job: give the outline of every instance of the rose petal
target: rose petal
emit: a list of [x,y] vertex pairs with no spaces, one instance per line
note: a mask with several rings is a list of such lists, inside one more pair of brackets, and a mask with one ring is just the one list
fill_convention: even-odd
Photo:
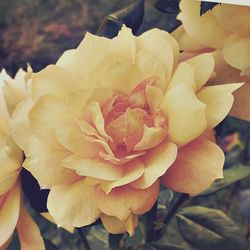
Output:
[[1,203],[0,216],[0,226],[1,224],[0,231],[0,246],[2,246],[11,236],[15,229],[18,220],[20,208],[20,200],[21,198],[20,187],[19,183],[15,183],[17,184],[3,197],[3,195],[0,199],[4,199],[2,205]]
[[166,174],[162,177],[161,182],[168,187],[178,192],[187,193],[191,195],[195,195],[203,191],[207,188],[212,184],[214,180],[223,178],[223,173],[224,155],[222,150],[214,143],[210,141],[202,139],[198,139],[193,141],[187,145],[179,149],[178,155],[176,160],[171,167],[167,170]]
[[222,51],[225,61],[231,66],[241,70],[246,71],[250,69],[250,38],[248,37],[243,37],[236,35],[238,34],[233,34],[227,40],[224,47]]
[[107,183],[105,183],[102,185],[102,189],[108,194],[114,188],[118,187],[123,186],[132,182],[136,180],[141,176],[143,175],[144,171],[144,166],[143,162],[138,159],[136,159],[127,163],[122,166],[123,170],[123,176],[115,181]]
[[101,214],[96,204],[96,196],[95,194],[96,186],[86,185],[82,179],[68,185],[53,186],[49,194],[47,206],[50,213],[55,220],[58,226],[71,225],[75,227],[80,227],[88,225],[94,222],[99,218]]
[[1,196],[11,189],[11,188],[16,182],[19,176],[20,172],[20,170],[18,170],[8,175],[7,177],[3,178],[0,179],[0,196]]
[[191,86],[182,84],[175,87],[170,88],[166,93],[161,104],[161,108],[168,118],[168,133],[171,140],[175,143],[179,145],[183,145],[191,141],[202,133],[206,129],[207,125],[205,110],[206,106],[197,98],[192,87]]
[[43,239],[40,232],[39,228],[28,213],[22,204],[20,214],[17,225],[17,229],[20,242],[22,250],[27,250],[34,249],[41,250],[45,250],[45,247]]
[[226,116],[229,112],[233,104],[234,98],[232,94],[232,92],[241,87],[243,83],[236,83],[234,84],[229,84],[214,86],[205,87],[200,90],[197,94],[197,96],[201,102],[205,103],[206,105],[206,113],[208,128],[211,129],[213,128],[221,122]]
[[157,180],[153,185],[146,189],[138,189],[131,187],[127,185],[113,189],[108,195],[100,188],[97,190],[97,194],[96,199],[98,206],[102,212],[110,216],[114,216],[123,221],[127,219],[132,211],[133,213],[138,215],[144,213],[148,211],[152,208],[154,204],[157,199],[159,190],[159,183]]
[[172,165],[176,158],[177,154],[177,146],[174,144],[170,142],[163,142],[162,144],[153,149],[149,150],[145,156],[141,157],[142,160],[146,167],[145,168],[144,174],[138,180],[134,181],[131,185],[135,188],[145,189],[152,185],[160,176],[164,175],[168,168]]
[[103,161],[99,159],[84,159],[79,157],[75,155],[70,155],[61,162],[62,166],[76,171],[77,174],[81,176],[88,176],[104,180],[117,180],[121,178],[122,176],[122,169],[119,167],[107,162]]
[[77,177],[73,171],[65,168],[61,165],[61,161],[65,158],[71,154],[67,151],[63,150],[54,150],[49,148],[36,138],[35,136],[30,137],[26,153],[26,157],[25,161],[23,165],[26,169],[32,173],[42,187],[50,187],[58,184],[69,183],[75,180]]

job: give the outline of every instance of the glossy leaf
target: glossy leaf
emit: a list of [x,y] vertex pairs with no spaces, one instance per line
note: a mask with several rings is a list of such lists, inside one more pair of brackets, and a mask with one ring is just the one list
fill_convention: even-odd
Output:
[[97,35],[104,36],[108,38],[112,38],[116,36],[124,23],[127,27],[131,28],[133,33],[136,34],[136,33],[140,27],[141,24],[144,16],[144,0],[138,0],[134,3],[133,3],[127,7],[106,17],[101,24],[97,32]]
[[212,10],[215,6],[219,4],[219,3],[210,2],[202,1],[200,5],[200,14],[201,16],[207,12],[207,11]]
[[209,189],[198,195],[199,196],[207,196],[219,191],[235,183],[236,182],[241,180],[249,176],[250,176],[250,167],[243,166],[239,166],[233,168],[227,169],[223,171],[224,175],[224,179],[218,181],[213,184]]
[[191,206],[183,209],[177,214],[177,218],[178,226],[180,232],[182,236],[190,245],[196,249],[209,250],[233,250],[238,249],[245,250],[249,249],[249,244],[245,241],[244,234],[236,224],[228,217],[222,211],[214,209],[198,206]]
[[59,250],[59,248],[53,243],[49,240],[45,239],[44,238],[45,245],[45,249],[48,250]]
[[156,5],[154,5],[156,9],[162,12],[170,14],[176,14],[180,12],[179,6],[179,2],[181,1],[178,0],[159,0],[154,4]]
[[123,234],[109,234],[108,243],[109,241],[109,246],[111,250],[119,250],[120,248],[120,244],[123,237]]

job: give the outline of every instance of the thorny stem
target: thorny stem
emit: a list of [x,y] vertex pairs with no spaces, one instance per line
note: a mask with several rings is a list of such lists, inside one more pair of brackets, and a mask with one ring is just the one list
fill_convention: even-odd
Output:
[[164,220],[163,221],[164,224],[167,225],[178,210],[186,201],[190,198],[188,194],[182,193],[179,197],[175,204],[172,207],[167,214]]
[[77,228],[78,233],[83,244],[86,250],[91,250],[90,246],[86,237],[84,233],[81,228]]

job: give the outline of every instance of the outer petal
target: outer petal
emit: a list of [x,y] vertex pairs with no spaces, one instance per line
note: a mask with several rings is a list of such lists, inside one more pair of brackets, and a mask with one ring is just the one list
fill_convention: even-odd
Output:
[[131,210],[135,214],[139,215],[144,213],[148,211],[152,208],[154,204],[157,199],[159,190],[159,181],[157,180],[153,185],[146,189],[136,189],[127,185],[125,186],[116,188],[111,191],[108,195],[103,192],[101,188],[98,189],[96,199],[98,206],[102,212],[110,216],[114,216],[123,221],[129,217]]
[[199,42],[195,40],[195,38],[187,34],[182,24],[181,26],[174,30],[171,34],[178,42],[182,51],[196,51],[204,49],[205,46],[198,43]]
[[[169,42],[160,35],[160,33],[157,37],[154,30],[149,30],[137,38],[136,43],[137,51],[145,50],[147,52],[157,59],[164,67],[166,74],[166,82],[168,82],[171,76],[174,65],[174,52],[172,47]],[[157,44],[157,46],[154,45]]]
[[[250,26],[249,7],[237,5],[227,4],[223,4],[214,8],[213,9],[212,13],[223,27],[228,30],[234,32],[232,33],[237,33],[243,36],[246,36],[250,35]],[[240,15],[237,14],[240,13]]]
[[199,101],[195,94],[193,89],[191,86],[182,84],[178,86],[170,88],[166,93],[162,102],[161,107],[162,110],[166,115],[168,119],[168,133],[171,140],[175,143],[179,145],[183,145],[189,142],[201,134],[206,129],[207,125],[205,110],[205,104]]
[[147,188],[153,184],[160,176],[164,175],[168,168],[172,165],[176,158],[177,154],[177,147],[174,143],[163,142],[162,144],[155,148],[149,151],[148,151],[146,155],[141,157],[143,162],[146,166],[145,171],[141,178],[140,178],[132,183],[131,186],[144,189]]
[[197,90],[199,89],[208,81],[212,74],[214,69],[214,61],[213,54],[211,53],[206,53],[199,55],[192,58],[186,61],[188,63],[192,65],[193,66],[195,83],[196,87],[194,88]]
[[26,153],[26,159],[23,165],[27,170],[31,172],[38,181],[42,187],[48,187],[59,184],[65,183],[69,183],[75,180],[77,177],[73,171],[65,168],[61,165],[61,161],[65,158],[71,154],[67,151],[61,150],[54,150],[50,149],[35,137],[33,136],[29,138],[29,142]]
[[223,178],[223,172],[224,156],[223,152],[217,145],[210,141],[202,139],[197,139],[185,146],[180,149],[178,154],[177,159],[162,178],[161,182],[168,187],[178,192],[187,193],[191,195],[195,195],[203,191],[211,185],[215,179],[219,179]]
[[7,177],[3,178],[0,179],[0,198],[3,195],[13,187],[17,180],[19,176],[20,172],[20,170],[18,170],[8,175]]
[[37,73],[33,73],[32,76],[32,97],[35,102],[40,96],[45,95],[51,95],[60,98],[64,98],[68,91],[77,89],[81,87],[81,83],[80,80],[75,77],[71,74],[70,74],[61,67],[56,65],[50,65],[41,71]]
[[63,116],[67,121],[67,115],[66,108],[63,102],[57,98],[52,96],[43,96],[39,98],[39,99],[32,108],[29,113],[30,124],[32,131],[41,141],[45,142],[47,146],[52,148],[59,149],[63,149],[63,148],[56,138],[55,131],[56,127],[62,118]]
[[86,185],[82,179],[68,185],[60,186],[54,186],[49,193],[48,202],[47,206],[50,213],[55,220],[58,226],[71,225],[75,227],[81,227],[92,223],[99,218],[101,214],[96,204],[96,196],[95,194],[96,190],[96,186]]
[[122,221],[117,218],[113,216],[110,216],[103,214],[101,217],[102,222],[107,231],[113,234],[119,234],[128,231],[128,232],[132,237],[134,234],[134,230],[137,226],[138,222],[138,216],[131,213],[129,217],[126,221]]
[[32,106],[32,102],[31,98],[27,98],[22,102],[18,104],[18,105],[14,111],[11,118],[11,134],[13,138],[16,143],[21,149],[25,150],[27,143],[28,139],[32,134],[31,128],[29,122],[28,114]]
[[23,158],[23,154],[22,152],[16,145],[11,137],[8,137],[6,144],[2,147],[0,149],[0,164],[1,162],[0,169],[0,179],[4,178],[15,172],[19,169],[20,169]]
[[[20,187],[18,182],[6,195],[6,196],[0,198],[0,205],[1,203],[0,212],[0,226],[1,224],[0,231],[0,246],[2,246],[11,236],[14,231],[15,228],[18,220],[20,208],[20,198],[21,200]],[[2,198],[3,200],[4,198],[3,203],[2,202]]]
[[122,176],[122,168],[118,166],[116,166],[108,162],[103,161],[103,162],[99,159],[84,159],[75,155],[71,155],[63,160],[62,163],[63,166],[70,169],[75,170],[78,175],[83,176],[88,176],[104,180],[117,180],[121,178]]
[[180,3],[181,12],[178,17],[182,22],[185,30],[188,34],[195,39],[204,46],[214,48],[222,48],[223,45],[229,33],[221,27],[219,23],[210,11],[206,12],[207,13],[200,17],[200,4],[198,1],[182,0]]
[[20,242],[22,250],[29,250],[33,249],[40,250],[45,250],[45,246],[39,228],[33,220],[32,218],[27,212],[23,205],[21,208],[20,214],[17,225],[17,229]]
[[206,112],[208,127],[210,129],[214,128],[217,125],[224,119],[229,112],[233,104],[234,98],[232,94],[232,92],[242,86],[241,82],[240,84],[229,84],[214,86],[205,87],[200,90],[197,94],[197,96],[199,100],[206,104]]
[[234,116],[241,119],[250,121],[250,80],[249,78],[248,82],[244,83],[246,84],[234,92],[234,103],[232,108],[230,112],[230,115]]
[[224,58],[227,63],[233,67],[234,67],[243,71],[250,71],[250,37],[241,37],[236,34],[235,34],[231,36],[230,37],[226,42],[222,52]]

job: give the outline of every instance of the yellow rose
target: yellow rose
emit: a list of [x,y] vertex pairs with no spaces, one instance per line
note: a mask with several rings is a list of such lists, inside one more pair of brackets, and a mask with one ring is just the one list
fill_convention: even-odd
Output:
[[[132,235],[138,222],[138,216],[150,210],[158,197],[160,181],[165,185],[177,191],[194,195],[209,187],[214,180],[223,177],[222,171],[224,160],[223,152],[214,142],[213,128],[227,115],[233,103],[232,92],[241,86],[241,84],[231,84],[208,87],[203,87],[212,74],[214,67],[214,60],[212,54],[205,54],[178,64],[179,48],[176,42],[167,32],[155,29],[146,32],[138,37],[134,37],[130,29],[123,27],[118,36],[113,39],[95,36],[88,33],[77,49],[66,51],[55,65],[51,65],[39,72],[32,75],[31,98],[18,105],[12,120],[12,128],[15,141],[25,150],[26,158],[24,165],[37,179],[42,187],[46,187],[51,189],[48,199],[48,210],[58,225],[79,227],[89,225],[99,218],[110,233],[120,233],[127,231]],[[29,138],[22,136],[30,134]]]
[[22,250],[37,249],[41,250],[45,249],[43,241],[41,237],[39,229],[27,212],[23,204],[19,178],[23,157],[23,153],[13,140],[11,135],[10,124],[12,113],[16,105],[25,98],[26,92],[25,77],[26,73],[20,69],[14,79],[11,79],[3,69],[0,75],[0,226],[0,249],[6,249],[9,242],[16,227],[17,228]]
[[247,83],[242,88],[235,92],[235,104],[230,114],[243,119],[250,120],[250,97],[249,99],[250,91],[250,14],[250,7],[246,6],[233,5],[229,4],[221,4],[214,7],[211,11],[207,11],[204,15],[200,16],[200,2],[193,0],[181,0],[180,5],[181,12],[178,16],[178,19],[182,21],[183,25],[181,26],[172,33],[180,44],[180,48],[186,53],[184,57],[198,54],[210,51],[215,51],[215,64],[216,82],[225,83],[237,81],[243,81]]

